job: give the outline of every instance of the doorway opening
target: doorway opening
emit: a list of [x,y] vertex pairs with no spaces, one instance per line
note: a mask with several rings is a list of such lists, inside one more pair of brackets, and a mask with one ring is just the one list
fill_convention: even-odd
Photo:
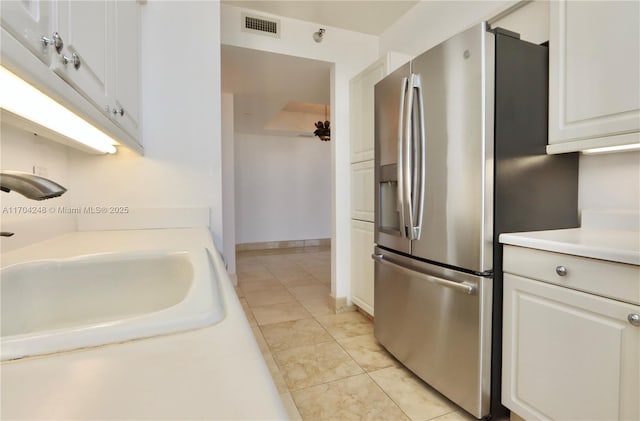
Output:
[[[329,121],[331,99],[330,80],[332,63],[226,45],[221,47],[223,105],[223,218],[225,227],[223,234],[224,252],[230,273],[236,273],[240,282],[244,276],[238,253],[268,250],[268,255],[310,252],[327,252],[327,258],[318,255],[318,265],[308,265],[306,272],[314,279],[327,287],[326,298],[330,295],[331,271],[330,253],[332,190],[331,143],[322,141],[313,134],[319,122]],[[293,259],[279,260],[280,266],[297,262]]]

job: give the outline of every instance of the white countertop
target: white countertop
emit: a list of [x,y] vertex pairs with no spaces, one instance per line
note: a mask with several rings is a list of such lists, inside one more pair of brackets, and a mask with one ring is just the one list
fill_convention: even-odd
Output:
[[499,238],[500,242],[505,244],[531,248],[592,258],[636,265],[640,265],[640,232],[632,231],[591,228],[576,228],[569,229],[501,234]]
[[[220,281],[226,313],[225,319],[217,324],[193,331],[2,363],[1,368],[1,419],[223,419],[287,419],[286,414],[269,372],[220,258],[214,251],[216,270],[222,273]],[[215,250],[210,234],[206,228],[83,232],[72,233],[3,254],[1,266],[42,258],[62,258],[88,253],[202,246]]]

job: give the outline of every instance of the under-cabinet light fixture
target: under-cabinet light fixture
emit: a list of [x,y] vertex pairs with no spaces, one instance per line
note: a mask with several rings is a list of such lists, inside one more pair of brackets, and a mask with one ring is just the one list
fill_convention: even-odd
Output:
[[108,153],[112,154],[116,152],[116,141],[89,123],[85,120],[22,79],[4,67],[0,65],[0,107],[10,112],[47,128],[66,137],[102,153]]
[[602,147],[589,149],[581,151],[585,154],[596,154],[605,153],[620,152],[625,151],[640,150],[640,143],[635,143],[633,144],[622,145],[616,146]]

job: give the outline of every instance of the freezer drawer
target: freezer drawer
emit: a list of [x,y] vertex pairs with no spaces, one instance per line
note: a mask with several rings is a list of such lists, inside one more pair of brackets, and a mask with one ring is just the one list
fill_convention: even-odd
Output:
[[407,367],[426,382],[473,415],[480,418],[490,412],[491,316],[492,279],[468,274],[424,263],[377,247],[374,254],[375,266],[375,336],[381,344]]

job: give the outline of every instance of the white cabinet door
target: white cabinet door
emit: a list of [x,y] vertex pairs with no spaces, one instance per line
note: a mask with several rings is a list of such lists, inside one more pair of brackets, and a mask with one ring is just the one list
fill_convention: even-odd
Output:
[[371,257],[374,245],[374,232],[373,223],[351,220],[351,281],[352,299],[353,303],[372,316],[374,315],[374,263]]
[[354,78],[351,82],[351,88],[350,95],[352,103],[350,108],[351,116],[351,162],[357,162],[374,159],[374,85],[384,77],[386,73],[386,60],[381,59]]
[[351,218],[370,222],[374,222],[374,187],[374,161],[371,160],[351,165]]
[[138,138],[139,132],[139,106],[140,42],[139,29],[140,25],[139,12],[139,4],[133,0],[123,0],[114,3],[115,10],[114,35],[114,68],[115,68],[113,108],[115,121],[119,124],[133,136]]
[[[600,146],[609,146],[640,141],[640,49],[640,1],[552,1],[550,5],[550,43],[549,152],[562,152]],[[569,146],[566,142],[580,142]]]
[[627,319],[629,314],[640,314],[640,307],[505,273],[504,280],[503,373],[502,403],[526,419],[597,420],[640,419],[640,327],[632,325]]
[[351,162],[355,163],[374,159],[374,86],[387,75],[411,59],[406,53],[389,52],[372,64],[351,80],[350,87],[351,145]]
[[[113,42],[109,34],[110,25],[113,20],[114,2],[105,0],[97,1],[84,1],[62,0],[57,2],[57,28],[64,41],[63,53],[56,62],[54,69],[59,75],[78,90],[99,108],[104,109],[109,103],[113,69],[109,67],[113,65],[111,53]],[[64,64],[63,56],[73,60],[77,56],[78,64],[71,62]]]
[[52,48],[43,47],[42,36],[51,38],[53,33],[52,26],[52,3],[49,1],[27,0],[21,1],[0,1],[0,14],[2,27],[4,28],[34,55],[48,65],[52,55],[55,51],[51,52]]

